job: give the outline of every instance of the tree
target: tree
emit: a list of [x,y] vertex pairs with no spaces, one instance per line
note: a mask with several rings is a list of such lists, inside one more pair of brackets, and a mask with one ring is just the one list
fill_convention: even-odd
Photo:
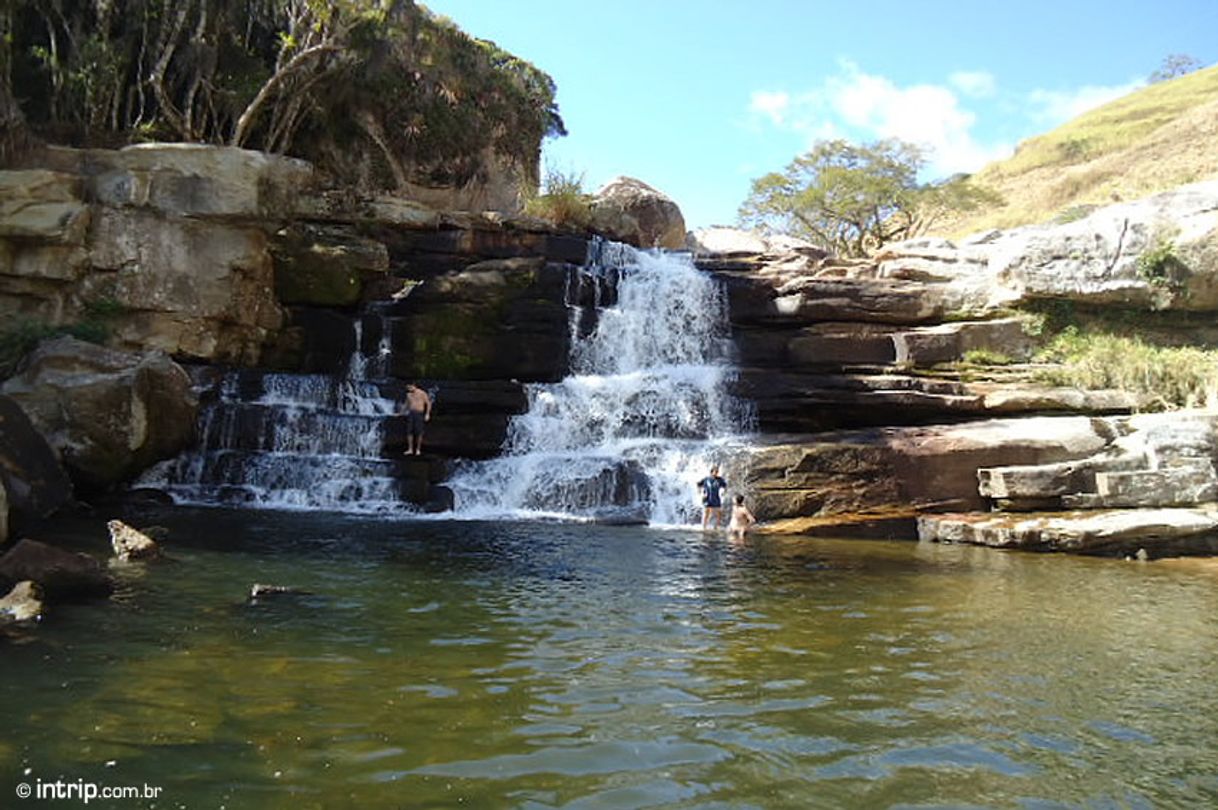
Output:
[[535,179],[543,138],[564,134],[552,78],[532,65],[466,33],[411,0],[0,0],[0,166],[32,137],[80,146],[115,146],[135,141],[160,140],[226,144],[305,158],[335,178],[356,185],[382,188],[417,183],[461,186],[506,164]]
[[1202,61],[1192,56],[1184,54],[1172,54],[1165,57],[1159,68],[1148,77],[1149,83],[1157,83],[1188,74],[1203,67]]
[[30,140],[28,129],[17,99],[13,92],[11,77],[13,15],[11,6],[4,4],[0,6],[0,167],[8,165],[12,159],[26,147]]
[[750,195],[740,208],[739,217],[744,224],[808,239],[845,256],[862,256],[890,242],[921,235],[947,214],[974,209],[985,203],[997,202],[997,195],[968,183],[967,177],[959,175],[942,182],[921,185],[916,177],[927,161],[921,147],[894,138],[861,145],[838,139],[818,142],[809,152],[796,158],[782,173],[771,173],[753,181]]

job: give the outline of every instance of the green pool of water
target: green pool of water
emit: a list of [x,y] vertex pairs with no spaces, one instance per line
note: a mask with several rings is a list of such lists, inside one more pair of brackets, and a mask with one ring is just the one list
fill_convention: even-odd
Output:
[[[39,805],[12,798],[17,783],[60,780],[161,787],[161,799],[93,802],[90,807],[229,808],[569,807],[789,808],[962,807],[1197,807],[1218,805],[1218,578],[1149,565],[920,544],[757,538],[740,547],[698,533],[565,525],[371,521],[336,516],[179,510],[134,516],[133,523],[166,525],[172,561],[124,571],[122,589],[109,603],[60,607],[28,642],[1,644],[0,807]],[[100,552],[107,543],[103,517],[62,523],[57,535]],[[249,605],[244,598],[254,581],[296,586],[312,593]]]

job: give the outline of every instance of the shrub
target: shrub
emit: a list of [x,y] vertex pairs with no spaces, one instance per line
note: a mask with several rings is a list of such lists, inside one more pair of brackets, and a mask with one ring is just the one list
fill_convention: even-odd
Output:
[[559,227],[587,228],[591,221],[590,196],[583,191],[583,174],[556,170],[547,170],[542,193],[525,200],[525,213],[543,219]]
[[1177,254],[1174,239],[1169,235],[1161,234],[1155,238],[1152,245],[1137,258],[1136,265],[1139,275],[1153,285],[1167,287],[1176,286],[1179,282],[1179,277],[1187,268]]
[[1038,361],[1059,364],[1038,373],[1039,378],[1052,384],[1091,389],[1113,388],[1154,396],[1170,407],[1197,407],[1213,401],[1218,393],[1218,351],[1189,347],[1159,347],[1147,344],[1139,338],[1102,333],[1085,333],[1070,325],[1058,335],[1036,356]]
[[82,318],[78,321],[53,326],[44,322],[28,318],[18,318],[10,323],[0,327],[0,379],[4,379],[15,373],[22,359],[44,340],[66,335],[92,343],[105,344],[113,334],[113,320],[128,311],[127,306],[108,298],[100,298],[85,303]]

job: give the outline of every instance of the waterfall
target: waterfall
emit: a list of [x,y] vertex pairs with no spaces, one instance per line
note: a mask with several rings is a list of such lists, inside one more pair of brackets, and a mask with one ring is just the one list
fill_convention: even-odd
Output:
[[597,305],[595,325],[585,334],[584,319],[573,309],[569,376],[557,383],[528,386],[529,410],[512,420],[502,457],[461,467],[450,481],[458,515],[472,517],[562,517],[673,525],[689,523],[698,516],[696,483],[713,463],[726,456],[750,421],[746,406],[726,392],[732,370],[725,295],[710,276],[697,270],[688,254],[645,252],[603,241],[592,246],[583,281],[611,291],[612,303]]
[[400,463],[382,458],[386,426],[396,411],[396,401],[383,395],[379,382],[364,378],[384,363],[388,338],[383,324],[377,354],[369,359],[362,351],[363,323],[358,317],[353,321],[354,347],[345,375],[266,373],[256,371],[197,369],[195,382],[203,390],[198,449],[152,467],[136,483],[137,487],[161,489],[180,503],[282,509],[342,511],[381,514],[413,511],[403,498]]

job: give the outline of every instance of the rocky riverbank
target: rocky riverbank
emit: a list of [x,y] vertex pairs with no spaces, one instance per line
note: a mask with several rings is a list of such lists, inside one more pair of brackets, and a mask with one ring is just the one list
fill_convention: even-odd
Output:
[[[690,235],[699,263],[727,285],[740,363],[739,392],[756,403],[761,442],[744,468],[761,510],[782,530],[860,531],[933,540],[1092,553],[1211,551],[1214,528],[1204,517],[1215,509],[1214,416],[1207,412],[1132,415],[1165,407],[1166,392],[1090,388],[1045,382],[1047,364],[1032,361],[1049,339],[1047,317],[1065,311],[1081,320],[1119,319],[1137,338],[1172,346],[1213,347],[1218,341],[1210,323],[1218,305],[1218,183],[1209,181],[1132,203],[1103,208],[1078,221],[981,234],[958,245],[942,239],[894,244],[869,261],[841,261],[810,246],[768,243],[753,236],[721,229]],[[1185,506],[1190,518],[1172,524],[1160,509]]]

